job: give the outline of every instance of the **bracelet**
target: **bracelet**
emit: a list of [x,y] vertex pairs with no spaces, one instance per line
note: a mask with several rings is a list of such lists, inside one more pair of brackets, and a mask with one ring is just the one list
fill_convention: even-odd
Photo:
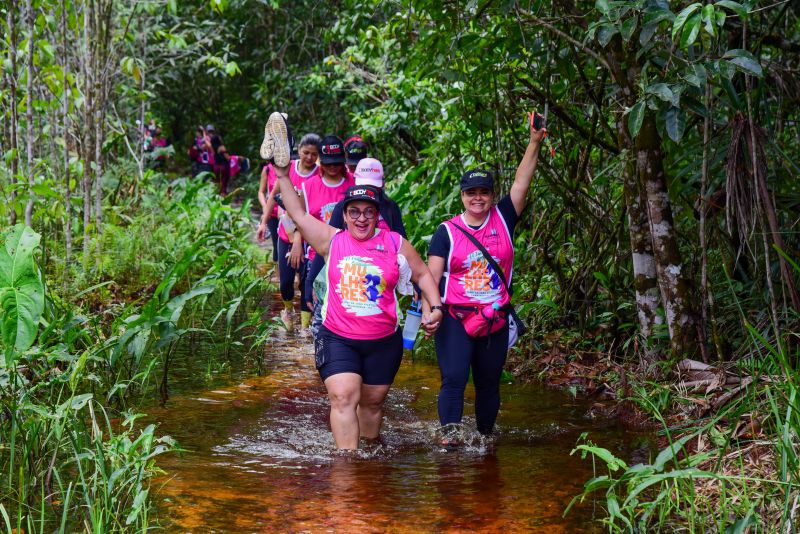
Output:
[[441,305],[435,305],[430,307],[431,311],[440,310],[438,311],[443,311],[443,306]]

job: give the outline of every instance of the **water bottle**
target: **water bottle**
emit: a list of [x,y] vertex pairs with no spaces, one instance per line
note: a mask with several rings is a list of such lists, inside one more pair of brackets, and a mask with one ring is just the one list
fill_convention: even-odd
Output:
[[404,326],[402,334],[403,344],[404,349],[412,350],[414,346],[416,337],[422,320],[422,314],[419,301],[413,301],[407,312]]

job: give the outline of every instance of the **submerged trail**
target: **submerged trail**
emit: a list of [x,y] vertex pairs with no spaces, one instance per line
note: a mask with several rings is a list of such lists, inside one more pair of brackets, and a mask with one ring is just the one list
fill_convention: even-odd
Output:
[[[266,374],[220,388],[175,395],[164,408],[154,409],[150,415],[159,422],[161,432],[172,435],[186,452],[161,459],[159,465],[166,473],[159,494],[159,518],[167,532],[236,532],[313,531],[422,532],[455,530],[568,532],[595,531],[592,506],[582,505],[563,519],[562,512],[592,474],[590,464],[568,454],[582,432],[622,448],[628,440],[606,422],[585,417],[587,406],[564,394],[529,385],[504,385],[498,439],[491,443],[470,432],[462,449],[448,452],[436,446],[436,397],[440,375],[434,365],[405,358],[387,402],[381,443],[348,458],[335,455],[328,422],[329,405],[324,387],[314,369],[312,341],[280,330],[266,348]],[[467,395],[466,426],[473,429],[471,385]]]

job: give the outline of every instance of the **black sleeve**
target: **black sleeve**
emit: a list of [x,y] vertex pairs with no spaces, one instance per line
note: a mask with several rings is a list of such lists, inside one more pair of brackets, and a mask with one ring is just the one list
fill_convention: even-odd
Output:
[[329,221],[329,225],[335,228],[340,229],[345,229],[343,214],[343,202],[341,201],[336,204],[333,210]]
[[451,245],[450,238],[444,224],[441,224],[437,229],[431,239],[428,251],[428,256],[437,256],[445,258],[449,256]]
[[510,195],[506,195],[498,202],[497,207],[507,226],[510,234],[513,236],[516,225],[519,219],[512,201]]

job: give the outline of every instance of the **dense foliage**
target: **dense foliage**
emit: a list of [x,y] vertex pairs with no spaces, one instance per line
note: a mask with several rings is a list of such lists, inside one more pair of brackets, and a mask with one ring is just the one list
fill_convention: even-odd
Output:
[[[194,187],[157,188],[136,126],[156,117],[169,131],[180,159],[196,125],[213,122],[234,152],[255,156],[266,115],[273,108],[289,111],[295,131],[362,135],[387,168],[390,195],[401,205],[412,240],[421,249],[440,221],[460,208],[456,184],[463,170],[480,164],[496,172],[501,193],[508,190],[525,144],[526,110],[546,111],[549,137],[517,236],[516,297],[534,330],[521,356],[534,359],[541,342],[600,353],[633,371],[632,380],[674,381],[674,362],[689,356],[754,378],[752,386],[695,422],[701,436],[751,410],[775,442],[777,482],[732,512],[733,517],[793,522],[796,478],[798,420],[792,408],[798,371],[798,189],[800,26],[796,2],[538,1],[467,2],[346,0],[336,3],[224,0],[147,2],[29,0],[4,6],[0,215],[12,225],[22,219],[41,236],[41,278],[26,276],[12,304],[3,296],[4,377],[72,365],[38,358],[36,366],[21,360],[29,341],[49,354],[49,325],[61,314],[110,314],[116,319],[67,341],[62,353],[74,355],[100,342],[105,386],[128,383],[185,328],[174,318],[177,281],[183,277],[189,296],[204,298],[193,282],[225,271],[179,269],[185,254],[244,254],[210,228],[188,232],[201,243],[195,250],[171,227],[192,209]],[[667,504],[674,492],[688,492],[697,471],[670,468],[701,460],[671,449],[646,470],[632,467],[622,479],[606,478],[588,488],[607,490],[610,521],[621,528],[646,527],[675,515],[691,519],[686,506]],[[68,396],[48,385],[49,410],[81,398],[63,409],[72,414],[88,408],[110,390],[85,386]],[[657,416],[681,403],[675,390],[662,397],[645,385],[638,396],[618,375],[620,391]],[[22,381],[4,381],[2,397],[18,399],[1,424],[6,437],[27,421],[43,421],[19,411]],[[81,296],[41,308],[33,296],[39,279],[49,288],[70,288]],[[667,483],[647,514],[641,513],[638,485]],[[15,491],[14,503],[27,502],[46,487],[39,479]],[[746,479],[719,476],[721,492],[741,490]],[[732,430],[709,454],[723,458],[735,440]],[[8,488],[20,476],[3,448]],[[125,302],[139,298],[144,302],[133,320]],[[35,247],[34,233],[9,233]],[[26,310],[11,326],[10,305]],[[56,443],[35,462],[48,466]],[[625,468],[606,455],[613,472]],[[766,505],[780,493],[780,509]],[[169,218],[143,220],[163,211]]]

